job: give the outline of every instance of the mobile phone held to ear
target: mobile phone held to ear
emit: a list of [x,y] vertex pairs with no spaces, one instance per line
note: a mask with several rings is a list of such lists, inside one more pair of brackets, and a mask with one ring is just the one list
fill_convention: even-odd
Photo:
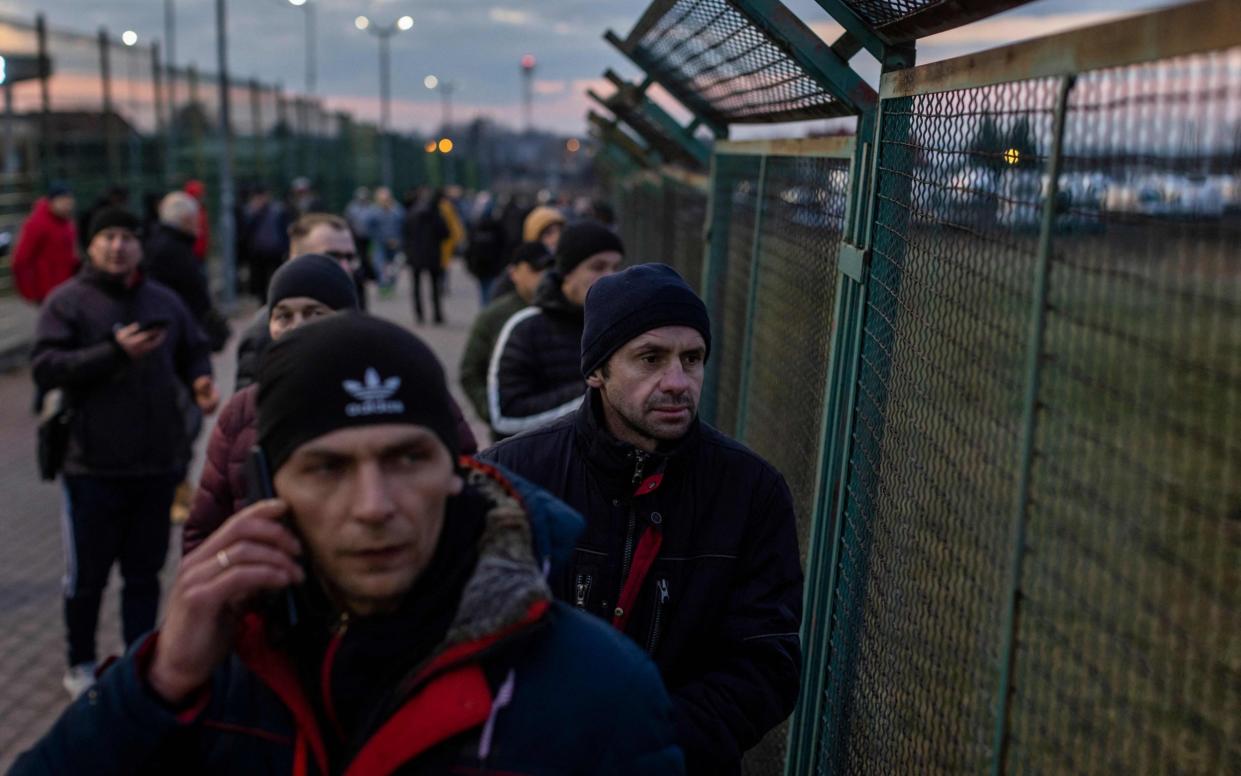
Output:
[[[252,504],[275,497],[269,466],[263,449],[257,445],[252,447],[246,461],[245,476],[247,487],[247,503]],[[297,626],[298,621],[298,612],[293,590],[289,587],[283,594],[289,627]],[[287,515],[282,521],[289,529],[294,530],[291,520]]]

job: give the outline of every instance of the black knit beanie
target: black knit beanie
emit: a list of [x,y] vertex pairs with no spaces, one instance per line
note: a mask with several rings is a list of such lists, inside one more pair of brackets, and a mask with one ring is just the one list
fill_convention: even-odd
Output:
[[117,207],[104,207],[94,214],[89,223],[87,240],[88,244],[100,232],[110,228],[121,228],[131,231],[136,235],[140,232],[141,222],[138,217],[125,208]]
[[711,342],[709,317],[704,303],[673,268],[665,264],[650,263],[633,266],[621,272],[600,278],[592,285],[585,300],[581,363],[582,374],[587,377],[607,362],[611,355],[628,342],[648,331],[665,326],[687,326],[695,329],[702,335],[709,355]]
[[563,275],[567,275],[576,267],[596,254],[613,251],[624,254],[624,247],[620,238],[604,225],[593,221],[583,221],[572,224],[562,232],[555,254],[556,269]]
[[436,356],[422,340],[399,325],[359,313],[345,313],[322,318],[289,332],[266,351],[258,374],[258,442],[265,452],[273,475],[301,444],[342,428],[394,423],[427,426],[447,446],[455,465],[459,445],[444,372]]
[[280,300],[296,297],[307,297],[320,302],[333,310],[358,309],[359,303],[353,278],[334,260],[322,254],[305,254],[288,261],[277,269],[270,279],[268,291],[268,308],[270,312]]

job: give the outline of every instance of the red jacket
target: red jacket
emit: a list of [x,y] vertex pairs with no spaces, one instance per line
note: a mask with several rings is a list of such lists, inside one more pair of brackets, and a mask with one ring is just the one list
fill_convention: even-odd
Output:
[[258,387],[256,383],[234,394],[224,406],[211,433],[200,480],[192,502],[191,511],[183,532],[183,555],[188,553],[204,540],[226,520],[246,505],[247,493],[245,465],[250,450],[257,440],[257,397]]
[[52,290],[75,274],[79,264],[75,249],[76,229],[72,219],[62,219],[52,212],[46,197],[41,197],[35,204],[31,214],[22,227],[12,262],[12,272],[19,294],[32,302],[41,303]]
[[210,232],[210,223],[205,200],[205,185],[199,180],[189,180],[184,187],[184,192],[195,198],[199,204],[198,219],[198,233],[193,248],[194,255],[201,261],[205,260],[209,246]]

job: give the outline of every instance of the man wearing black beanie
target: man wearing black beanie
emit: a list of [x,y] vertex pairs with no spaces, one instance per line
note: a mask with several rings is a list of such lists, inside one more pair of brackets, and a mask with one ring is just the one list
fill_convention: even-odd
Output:
[[139,268],[142,255],[138,218],[122,208],[104,207],[91,218],[87,235],[88,262],[75,277],[58,286],[44,301],[37,324],[32,370],[40,394],[63,393],[74,414],[68,444],[59,472],[63,475],[66,560],[64,611],[67,630],[69,668],[62,683],[74,698],[93,684],[100,604],[113,566],[119,563],[123,578],[121,616],[124,639],[129,645],[155,624],[160,595],[159,573],[167,555],[174,490],[186,474],[192,444],[183,409],[188,396],[204,414],[213,412],[218,402],[206,339],[184,302],[169,288],[146,278]]
[[[203,468],[182,535],[183,554],[189,553],[230,516],[244,506],[247,494],[246,461],[257,435],[257,384],[250,384],[238,391],[226,402],[210,435]],[[273,275],[269,287],[268,334],[273,342],[302,325],[342,311],[357,311],[359,303],[353,278],[336,260],[321,254],[307,254],[284,263]]]
[[554,258],[554,268],[545,274],[537,290],[533,305],[514,314],[503,326],[492,353],[487,376],[488,417],[495,438],[501,438],[542,426],[576,409],[586,389],[578,367],[583,323],[582,307],[594,282],[617,271],[623,259],[624,249],[620,237],[599,223],[587,221],[573,224],[562,232]]
[[799,691],[802,580],[792,500],[783,476],[753,452],[700,421],[696,413],[712,339],[706,306],[670,266],[644,263],[598,281],[587,296],[579,365],[589,387],[586,400],[573,416],[490,448],[480,456],[539,484],[585,515],[588,523],[572,563],[552,584],[554,593],[629,635],[654,658],[673,700],[678,738],[691,774],[739,774],[742,754],[791,713]]
[[582,519],[540,489],[467,458],[454,459],[456,440],[443,370],[429,348],[413,334],[389,322],[349,313],[327,317],[289,333],[269,350],[259,374],[259,443],[277,496],[240,510],[182,561],[161,629],[102,675],[98,694],[71,707],[46,737],[14,766],[13,774],[135,772],[270,773],[580,773],[669,776],[683,773],[668,697],[651,661],[616,631],[552,598],[544,573],[567,560]]

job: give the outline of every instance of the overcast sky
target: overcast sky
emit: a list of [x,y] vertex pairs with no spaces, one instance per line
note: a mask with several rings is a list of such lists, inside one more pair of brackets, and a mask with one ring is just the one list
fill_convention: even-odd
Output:
[[[382,24],[407,14],[415,18],[415,27],[392,40],[393,126],[399,129],[431,129],[441,118],[438,97],[422,85],[428,73],[455,82],[454,120],[482,114],[515,126],[520,120],[519,59],[527,52],[537,55],[535,124],[545,128],[568,132],[584,132],[584,116],[591,103],[583,92],[591,85],[606,93],[599,76],[609,66],[632,78],[637,72],[600,37],[609,27],[625,37],[650,0],[308,0],[318,6],[318,91],[331,105],[371,119],[378,115],[378,63],[376,39],[355,29],[353,18],[364,13]],[[229,65],[234,73],[302,91],[305,84],[305,32],[303,11],[284,0],[232,0],[229,4]],[[939,59],[1100,20],[1119,13],[1169,4],[1175,0],[1037,0],[1027,6],[921,43],[919,61]],[[164,0],[0,0],[0,13],[25,20],[41,9],[53,28],[92,33],[102,25],[115,34],[132,28],[144,42],[164,38]],[[215,71],[215,0],[175,0],[177,64],[195,63],[203,71]],[[839,31],[814,0],[785,0],[800,17],[827,38]],[[862,66],[863,75],[873,80],[873,70]]]

